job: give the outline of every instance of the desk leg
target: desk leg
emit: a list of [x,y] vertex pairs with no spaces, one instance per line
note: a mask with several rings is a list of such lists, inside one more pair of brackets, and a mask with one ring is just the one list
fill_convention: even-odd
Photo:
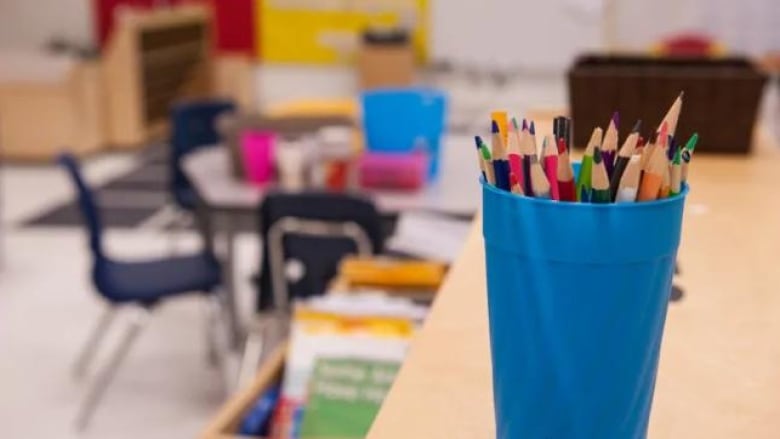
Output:
[[239,317],[236,304],[235,273],[234,259],[236,227],[235,220],[228,215],[224,216],[225,240],[225,254],[223,260],[223,273],[224,295],[229,327],[231,344],[233,349],[239,349],[241,341],[241,331],[239,323]]

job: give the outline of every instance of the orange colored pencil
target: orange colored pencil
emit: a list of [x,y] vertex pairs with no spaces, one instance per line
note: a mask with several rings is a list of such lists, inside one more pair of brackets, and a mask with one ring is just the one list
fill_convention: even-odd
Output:
[[649,158],[647,167],[642,177],[637,197],[637,201],[652,201],[658,198],[664,179],[664,174],[668,169],[668,161],[665,152],[662,148],[655,148],[651,157]]

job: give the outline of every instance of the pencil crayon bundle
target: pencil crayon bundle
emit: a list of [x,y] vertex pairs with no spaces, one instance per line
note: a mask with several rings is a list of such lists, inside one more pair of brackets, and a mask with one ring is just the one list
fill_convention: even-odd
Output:
[[492,111],[490,147],[479,136],[475,136],[479,168],[486,183],[519,196],[542,198],[565,202],[600,203],[618,203],[650,201],[679,195],[687,178],[688,167],[698,140],[698,134],[694,134],[683,145],[674,137],[683,102],[683,93],[679,94],[655,130],[647,137],[640,136],[641,121],[637,121],[632,130],[620,145],[618,129],[620,115],[616,112],[611,117],[605,130],[595,127],[585,150],[576,179],[570,156],[570,119],[558,116],[553,122],[553,133],[543,137],[541,149],[537,149],[535,122],[523,119],[521,123],[501,111]]

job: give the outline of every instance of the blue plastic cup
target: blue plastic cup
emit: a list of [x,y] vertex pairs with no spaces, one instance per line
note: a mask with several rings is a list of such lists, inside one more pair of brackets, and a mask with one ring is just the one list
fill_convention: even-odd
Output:
[[660,348],[679,241],[686,188],[681,195],[657,201],[622,204],[590,204],[568,203],[517,196],[483,183],[483,232],[485,241],[490,332],[497,437],[503,439],[629,439],[646,437]]

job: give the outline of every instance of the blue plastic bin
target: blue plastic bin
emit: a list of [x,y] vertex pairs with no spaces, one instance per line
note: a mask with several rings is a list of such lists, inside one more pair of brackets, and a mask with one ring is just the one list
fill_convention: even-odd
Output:
[[498,439],[630,439],[646,437],[660,348],[680,234],[686,188],[680,196],[657,201],[625,204],[589,204],[567,203],[517,196],[483,184],[483,213],[495,413]]
[[434,179],[438,173],[440,154],[440,141],[445,126],[447,99],[445,92],[428,88],[389,88],[366,91],[361,94],[363,124],[366,146],[369,151],[406,153],[411,151],[416,147],[424,145],[430,155],[429,167],[429,179]]

